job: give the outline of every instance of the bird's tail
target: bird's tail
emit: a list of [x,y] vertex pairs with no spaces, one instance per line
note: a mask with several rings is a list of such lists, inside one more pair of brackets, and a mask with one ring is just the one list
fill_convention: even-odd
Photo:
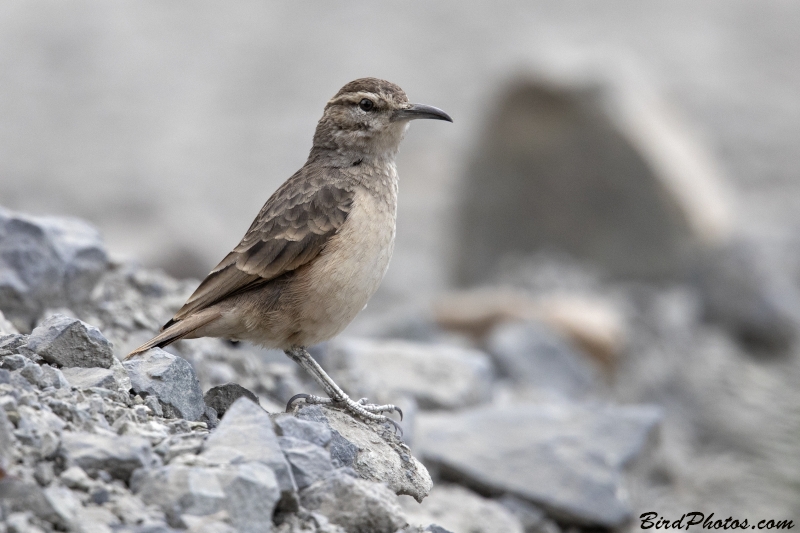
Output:
[[220,316],[218,312],[214,313],[201,313],[173,322],[167,327],[163,331],[147,342],[130,352],[124,359],[128,359],[156,347],[162,348],[170,344],[187,336],[196,330],[214,320]]

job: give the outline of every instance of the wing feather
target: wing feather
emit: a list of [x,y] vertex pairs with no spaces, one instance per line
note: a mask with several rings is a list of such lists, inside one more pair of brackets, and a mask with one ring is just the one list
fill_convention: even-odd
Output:
[[214,268],[170,322],[181,320],[196,312],[234,295],[260,286],[293,271],[312,260],[321,252],[328,241],[341,227],[352,207],[355,192],[343,186],[332,185],[330,180],[325,180],[318,176],[308,176],[302,169],[280,187],[266,203],[239,244]]

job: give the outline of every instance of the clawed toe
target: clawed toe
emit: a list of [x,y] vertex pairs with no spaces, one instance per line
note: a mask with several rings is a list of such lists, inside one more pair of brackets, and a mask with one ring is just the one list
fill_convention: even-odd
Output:
[[379,422],[388,422],[392,424],[396,432],[402,437],[403,431],[399,424],[394,420],[379,413],[396,411],[399,415],[402,422],[403,418],[403,413],[401,409],[391,404],[380,405],[374,404],[369,404],[367,398],[362,398],[357,401],[353,401],[346,396],[342,399],[335,400],[330,398],[325,398],[304,393],[300,393],[291,397],[287,403],[286,412],[291,412],[294,402],[301,399],[307,404],[330,404],[341,408],[353,415],[368,420]]
[[285,412],[290,412],[292,408],[294,402],[302,398],[306,404],[314,405],[321,404],[329,404],[334,402],[330,399],[303,393],[299,393],[291,397],[287,403],[286,410]]

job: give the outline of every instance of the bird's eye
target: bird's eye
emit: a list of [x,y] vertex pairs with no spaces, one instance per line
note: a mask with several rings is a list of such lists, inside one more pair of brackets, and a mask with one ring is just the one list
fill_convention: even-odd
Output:
[[373,101],[370,100],[366,98],[364,98],[359,102],[359,106],[363,111],[367,112],[373,109],[374,105]]

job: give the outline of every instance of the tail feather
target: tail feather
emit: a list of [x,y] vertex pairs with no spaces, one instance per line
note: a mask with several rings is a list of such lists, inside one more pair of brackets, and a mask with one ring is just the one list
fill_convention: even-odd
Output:
[[124,359],[128,359],[156,347],[162,348],[170,344],[187,336],[196,330],[214,320],[221,315],[217,312],[202,312],[179,321],[170,321],[160,333],[150,340],[129,353]]

